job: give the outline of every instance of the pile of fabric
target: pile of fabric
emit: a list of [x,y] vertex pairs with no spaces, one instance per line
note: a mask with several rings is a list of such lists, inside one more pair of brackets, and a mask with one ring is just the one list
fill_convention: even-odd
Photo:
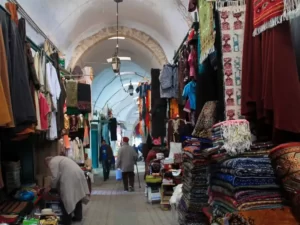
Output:
[[250,150],[251,140],[251,135],[249,123],[247,120],[228,120],[230,121],[226,121],[218,123],[213,126],[212,133],[213,146],[218,147],[216,146],[220,146],[222,150],[223,148],[230,155],[236,155],[244,152],[248,150]]
[[183,195],[179,203],[178,209],[179,219],[179,224],[189,225],[202,225],[207,224],[208,220],[202,212],[203,207],[207,206],[208,202],[207,190],[208,186],[207,174],[207,170],[209,162],[202,154],[205,148],[212,146],[211,141],[206,139],[199,139],[187,138],[184,143],[183,166],[184,174],[182,191]]
[[274,171],[270,160],[267,156],[273,145],[269,143],[262,143],[251,146],[251,151],[240,155],[237,157],[221,157],[221,160],[211,164],[209,171],[210,172],[209,203],[212,207],[214,216],[224,217],[227,213],[231,213],[239,211],[265,209],[279,208],[283,206],[283,198],[280,192],[280,188],[276,181]]

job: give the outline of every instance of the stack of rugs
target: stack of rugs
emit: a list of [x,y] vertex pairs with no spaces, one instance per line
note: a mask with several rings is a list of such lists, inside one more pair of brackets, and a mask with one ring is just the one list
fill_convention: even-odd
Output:
[[184,141],[183,166],[184,173],[183,176],[183,183],[182,192],[183,194],[178,207],[178,219],[180,225],[205,225],[209,223],[205,215],[202,211],[202,208],[208,205],[208,197],[207,193],[208,187],[207,171],[209,162],[202,154],[205,149],[212,146],[211,140],[201,139],[188,138]]
[[250,150],[251,140],[251,133],[249,123],[247,120],[230,120],[222,122],[221,122],[214,125],[212,130],[212,134],[213,146],[216,147],[220,147],[225,150],[227,154],[232,155],[236,155],[244,152]]
[[271,161],[268,157],[268,154],[273,146],[271,143],[259,143],[251,146],[251,151],[246,152],[235,157],[230,156],[214,157],[216,159],[222,159],[220,160],[216,160],[210,165],[209,172],[210,172],[209,203],[212,208],[213,217],[219,217],[223,218],[227,213],[241,212],[243,211],[254,210],[273,209],[283,207],[284,200],[280,191],[280,187],[277,183]]

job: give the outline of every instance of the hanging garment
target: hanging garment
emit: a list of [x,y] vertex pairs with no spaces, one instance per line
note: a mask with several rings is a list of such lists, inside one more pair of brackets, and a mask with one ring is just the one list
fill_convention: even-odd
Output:
[[7,62],[5,47],[4,39],[2,31],[2,29],[0,26],[0,55],[1,53],[0,61],[1,59],[0,66],[0,89],[1,94],[0,98],[1,98],[0,102],[3,102],[3,104],[0,108],[0,121],[1,126],[12,127],[14,126],[14,121],[12,109],[11,98],[10,90],[8,73]]
[[208,57],[209,53],[213,52],[214,50],[214,44],[215,40],[214,37],[214,30],[213,9],[213,3],[205,0],[198,0],[199,22],[199,40],[201,48],[200,54],[199,63],[201,63]]
[[89,133],[89,128],[86,121],[83,123],[85,123],[84,128],[84,135],[83,146],[85,147],[89,145],[90,144]]
[[178,69],[177,65],[165,64],[167,65],[164,65],[159,77],[160,85],[160,97],[163,98],[177,98],[178,96]]
[[60,96],[61,91],[56,69],[52,64],[48,63],[46,65],[46,78],[47,86],[49,89],[50,94],[53,106],[53,108],[51,114],[51,124],[49,129],[47,133],[47,136],[48,140],[54,140],[58,137],[57,130],[56,114],[57,110],[57,102]]
[[65,134],[63,137],[64,146],[66,149],[70,149],[71,148],[70,139],[69,141],[69,136]]
[[192,12],[196,10],[197,6],[197,0],[189,0],[188,9],[189,12]]
[[78,103],[78,109],[82,112],[87,112],[87,113],[91,112],[91,86],[88,84],[78,83],[78,97],[77,95]]
[[117,122],[116,118],[111,118],[110,120],[109,118],[109,123],[110,137],[111,141],[117,141]]
[[48,130],[49,126],[48,121],[48,114],[51,113],[51,112],[46,99],[44,95],[41,93],[39,93],[39,104],[40,120],[40,129],[46,131],[44,130]]
[[[209,101],[218,101],[217,116],[217,121],[224,121],[224,108],[225,110],[224,101],[224,76],[222,63],[223,61],[221,47],[222,43],[221,38],[221,31],[220,24],[221,26],[219,14],[216,10],[215,14],[216,34],[215,48],[217,55],[217,61],[218,63],[216,71],[210,60],[206,60],[201,64],[199,64],[199,72],[197,77],[196,94],[197,98],[196,99],[196,117],[199,116],[205,103]],[[200,46],[198,46],[199,50],[200,52]]]
[[184,88],[182,96],[186,98],[188,97],[190,102],[190,107],[192,110],[196,110],[196,82],[194,81],[190,81]]
[[66,114],[64,114],[64,129],[69,130],[70,128],[70,119],[68,115]]
[[58,133],[59,135],[62,131],[64,126],[64,106],[66,99],[66,91],[62,80],[60,76],[59,63],[59,57],[57,52],[54,53],[50,55],[54,63],[54,67],[56,68],[56,71],[61,92],[58,99],[57,104],[57,127]]
[[152,80],[151,87],[151,117],[152,115],[151,124],[151,136],[154,138],[162,137],[166,136],[166,125],[165,121],[167,109],[167,104],[166,99],[164,99],[160,98],[160,81],[159,83],[160,70],[158,69],[151,69],[151,82]]
[[188,60],[190,71],[189,73],[190,77],[194,77],[196,76],[197,60],[197,54],[195,49],[193,48],[190,53],[188,59]]
[[12,119],[10,116],[9,111],[9,107],[7,103],[5,94],[4,90],[1,79],[0,82],[0,100],[1,104],[0,115],[0,126],[6,126],[6,124],[10,123]]
[[[258,36],[252,37],[253,25],[253,6],[250,1],[247,1],[246,8],[245,30],[243,54],[243,59],[242,100],[242,115],[246,115],[248,120],[252,121],[257,119],[262,120],[266,123],[274,125],[275,130],[274,134],[278,131],[284,131],[300,134],[300,118],[298,114],[300,110],[300,105],[294,102],[300,102],[300,86],[298,78],[296,62],[291,39],[290,27],[288,21],[267,30]],[[274,139],[274,142],[279,142]]]
[[11,26],[10,39],[10,47],[11,59],[12,73],[10,77],[10,81],[11,97],[13,113],[14,113],[15,125],[34,124],[37,120],[33,102],[29,85],[27,65],[25,57],[24,46],[20,37],[19,31],[16,24],[12,22],[10,28]]
[[66,99],[67,103],[67,107],[77,107],[78,105],[78,85],[77,81],[72,80],[68,80],[67,82],[66,80],[66,89],[67,97]]
[[18,14],[17,10],[18,6],[14,3],[5,3],[5,7],[9,12],[11,15],[11,20],[14,21],[17,26],[19,21],[18,18]]
[[[36,129],[38,130],[42,130],[41,125],[41,117],[40,113],[39,98],[39,90],[35,90],[34,93],[34,101],[36,114],[37,118]],[[37,52],[34,57],[34,64],[35,70],[37,74],[37,78],[40,84],[39,78],[40,69],[41,69],[40,65],[41,61],[40,54]],[[41,89],[41,85],[40,85],[40,89]]]
[[71,115],[70,118],[70,132],[77,132],[78,130],[78,120],[76,116],[75,115]]

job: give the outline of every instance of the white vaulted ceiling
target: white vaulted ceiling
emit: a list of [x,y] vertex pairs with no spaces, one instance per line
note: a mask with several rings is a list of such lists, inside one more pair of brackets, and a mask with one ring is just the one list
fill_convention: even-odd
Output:
[[[93,67],[95,76],[92,88],[92,101],[98,111],[108,106],[113,108],[113,114],[120,120],[125,121],[129,124],[134,124],[138,117],[136,101],[123,90],[120,80],[112,71],[110,65],[106,63],[106,59],[112,57],[115,47],[115,40],[107,40],[108,37],[115,36],[116,16],[116,3],[112,0],[18,0],[18,2],[28,14],[66,56],[67,65],[71,67],[76,65]],[[192,16],[187,12],[188,0],[124,0],[119,6],[119,23],[122,28],[121,34],[127,38],[120,41],[120,49],[119,56],[131,56],[132,61],[122,61],[121,72],[135,72],[146,78],[145,79],[134,74],[121,76],[123,84],[140,82],[150,78],[150,68],[161,68],[163,63],[170,61],[186,33],[192,21]]]

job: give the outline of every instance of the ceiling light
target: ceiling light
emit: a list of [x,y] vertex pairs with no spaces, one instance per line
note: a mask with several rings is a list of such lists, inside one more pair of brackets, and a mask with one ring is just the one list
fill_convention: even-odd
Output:
[[[122,61],[131,61],[131,57],[117,57]],[[107,61],[108,63],[112,63],[112,59],[114,58],[108,58]]]
[[131,74],[135,75],[137,73],[135,72],[131,71],[133,72],[121,72],[118,74],[115,75],[131,75]]
[[120,68],[121,62],[118,56],[117,55],[116,53],[112,59],[112,62],[111,63],[113,71],[118,74],[120,72]]
[[138,85],[140,83],[136,82],[131,82],[133,83],[127,83],[123,85],[124,87],[129,86],[132,84],[133,85]]
[[107,39],[110,40],[117,40],[115,39],[123,40],[126,38],[124,37],[115,37],[117,36],[109,38]]
[[128,88],[128,92],[130,96],[133,96],[134,88],[131,82],[131,80]]

